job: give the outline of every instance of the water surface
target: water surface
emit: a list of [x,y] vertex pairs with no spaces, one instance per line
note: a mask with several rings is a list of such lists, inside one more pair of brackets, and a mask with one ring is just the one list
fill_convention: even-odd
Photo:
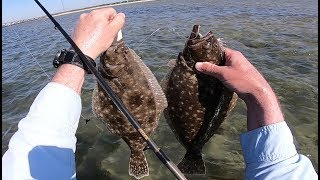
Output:
[[[135,50],[160,81],[168,70],[167,64],[170,59],[175,59],[184,46],[186,37],[190,34],[193,24],[200,24],[203,35],[210,30],[218,37],[222,38],[228,47],[241,51],[264,75],[278,96],[287,122],[293,133],[298,151],[310,158],[314,166],[318,172],[318,16],[317,1],[308,0],[304,1],[292,0],[277,1],[273,0],[261,1],[249,0],[245,1],[237,0],[198,1],[194,0],[161,0],[157,1],[116,6],[116,11],[126,13],[126,22],[123,32],[124,38],[128,45]],[[26,115],[31,104],[36,96],[52,77],[55,70],[52,66],[52,59],[59,50],[70,46],[60,33],[48,19],[43,19],[8,27],[2,28],[2,138],[2,155],[7,148],[9,139],[17,129],[18,122]],[[78,141],[76,155],[78,179],[132,179],[128,174],[129,149],[121,139],[109,133],[103,124],[92,115],[91,108],[91,97],[95,78],[91,75],[87,75],[82,96],[82,117],[91,119],[87,125],[81,117],[77,134]],[[203,152],[208,174],[201,176],[189,176],[189,179],[244,179],[244,164],[239,139],[239,134],[246,132],[246,108],[244,103],[240,100],[231,114],[218,131],[204,147]],[[161,147],[174,163],[178,163],[182,158],[185,151],[176,139],[162,116],[159,125],[152,137],[155,142]],[[150,150],[146,152],[150,170],[150,176],[143,179],[162,180],[175,178]],[[67,32],[71,32],[81,12],[57,17],[57,20]]]

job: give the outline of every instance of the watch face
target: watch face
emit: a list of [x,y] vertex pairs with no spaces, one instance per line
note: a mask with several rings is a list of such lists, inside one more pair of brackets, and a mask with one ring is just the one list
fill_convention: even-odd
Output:
[[63,63],[65,57],[66,51],[64,48],[63,50],[59,51],[55,56],[53,61],[53,65],[56,69],[57,68]]
[[55,56],[54,60],[58,60],[58,59],[60,56],[62,51],[59,51]]
[[57,54],[56,53],[55,60],[64,61],[66,55],[68,51],[66,49],[62,49],[64,50],[60,50]]
[[61,56],[61,51],[59,51],[54,58],[53,63],[53,65],[56,69],[57,68],[61,65],[61,62],[59,60],[60,54]]

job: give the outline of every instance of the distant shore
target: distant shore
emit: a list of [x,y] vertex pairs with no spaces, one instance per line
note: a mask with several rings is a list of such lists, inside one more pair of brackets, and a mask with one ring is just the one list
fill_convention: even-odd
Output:
[[52,15],[53,17],[58,16],[74,13],[84,11],[96,9],[98,9],[102,8],[115,6],[129,4],[142,2],[155,1],[153,0],[136,0],[134,1],[124,1],[116,3],[101,5],[97,6],[89,7],[86,8],[73,10],[60,13],[54,14]]
[[[95,6],[78,9],[68,11],[57,13],[51,14],[53,17],[65,15],[79,12],[102,8],[115,6],[129,4],[142,2],[155,1],[153,0],[129,0],[125,1],[117,2],[114,3],[106,4]],[[23,23],[40,19],[44,19],[49,17],[46,16],[43,16],[39,17],[28,19],[11,22],[6,23],[2,24],[2,27],[10,26],[13,25]]]

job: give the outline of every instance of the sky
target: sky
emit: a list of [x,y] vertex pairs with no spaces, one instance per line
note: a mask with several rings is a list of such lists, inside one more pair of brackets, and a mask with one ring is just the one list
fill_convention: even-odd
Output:
[[[35,2],[34,0],[2,0],[2,23],[10,22],[24,19],[28,19],[36,17],[45,16],[45,14]],[[60,12],[87,7],[104,4],[108,4],[109,3],[123,1],[121,0],[39,0],[39,1],[51,14]]]

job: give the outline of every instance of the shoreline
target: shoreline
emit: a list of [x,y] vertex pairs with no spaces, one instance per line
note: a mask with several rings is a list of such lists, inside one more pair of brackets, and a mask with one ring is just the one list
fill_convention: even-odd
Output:
[[[133,0],[129,1],[126,1],[118,2],[107,4],[100,5],[94,6],[78,9],[71,10],[57,13],[51,14],[54,17],[61,16],[74,13],[91,10],[103,8],[116,6],[130,4],[146,2],[155,1],[155,0]],[[2,27],[6,27],[19,24],[33,21],[37,20],[44,19],[48,18],[48,16],[40,16],[42,17],[37,17],[23,20],[13,21],[15,22],[10,22],[2,24]]]
[[117,3],[101,5],[97,6],[89,7],[81,9],[72,10],[64,12],[58,13],[52,15],[53,17],[60,16],[68,14],[70,14],[83,11],[98,9],[108,7],[123,5],[130,4],[145,2],[156,1],[154,0],[136,0],[138,1],[125,2],[125,1]]

